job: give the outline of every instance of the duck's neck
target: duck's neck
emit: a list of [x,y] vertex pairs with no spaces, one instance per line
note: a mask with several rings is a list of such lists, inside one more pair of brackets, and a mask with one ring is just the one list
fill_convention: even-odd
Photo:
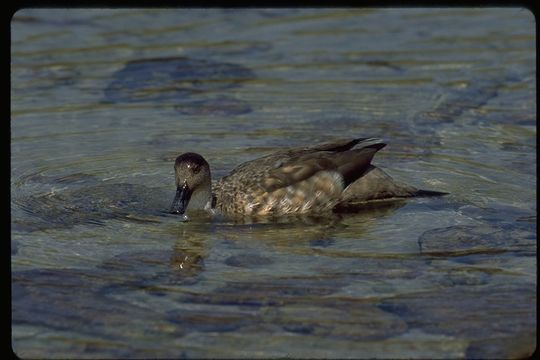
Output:
[[208,182],[199,186],[196,191],[192,195],[189,204],[188,208],[191,210],[211,210],[212,200],[211,181]]

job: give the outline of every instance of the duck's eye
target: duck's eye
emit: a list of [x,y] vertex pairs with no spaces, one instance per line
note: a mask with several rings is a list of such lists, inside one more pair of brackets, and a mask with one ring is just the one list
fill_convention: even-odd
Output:
[[191,164],[189,165],[188,166],[188,167],[192,172],[196,174],[200,172],[201,168],[201,166],[197,164]]

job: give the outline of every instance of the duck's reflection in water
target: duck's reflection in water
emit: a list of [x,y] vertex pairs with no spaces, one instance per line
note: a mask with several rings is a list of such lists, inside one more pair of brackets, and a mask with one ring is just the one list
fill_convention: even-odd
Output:
[[331,241],[335,233],[339,231],[341,237],[349,233],[351,238],[359,239],[375,225],[378,219],[389,215],[406,204],[405,200],[393,200],[367,203],[355,208],[353,212],[333,212],[321,217],[309,215],[292,215],[276,217],[237,217],[216,225],[216,232],[221,237],[239,244],[244,243],[248,246],[254,243],[260,243],[270,247],[287,249],[293,251],[303,248],[305,252],[310,250],[312,245],[317,242],[323,243]]
[[[169,231],[174,232],[176,240],[169,257],[169,270],[171,279],[178,279],[182,284],[193,283],[204,278],[203,282],[211,282],[219,287],[229,287],[240,282],[247,286],[251,282],[259,283],[263,282],[272,287],[280,287],[281,281],[289,282],[287,276],[313,276],[308,269],[322,262],[324,267],[338,258],[350,259],[359,253],[353,249],[346,251],[340,248],[340,242],[349,239],[362,239],[376,224],[379,219],[389,215],[404,205],[407,201],[385,201],[360,208],[354,213],[334,213],[325,217],[302,216],[273,218],[255,218],[215,219],[203,214],[199,216],[192,216],[189,221],[175,223]],[[204,298],[215,298],[206,288]],[[274,277],[283,270],[289,275]],[[336,282],[337,287],[331,286],[333,292],[343,284]],[[250,294],[236,294],[241,298]]]
[[208,244],[211,234],[212,225],[211,220],[207,214],[200,214],[201,216],[195,218],[195,221],[190,220],[175,224],[173,231],[176,237],[176,241],[170,254],[169,265],[172,272],[175,276],[188,277],[195,276],[204,270],[205,265],[204,260],[209,253]]

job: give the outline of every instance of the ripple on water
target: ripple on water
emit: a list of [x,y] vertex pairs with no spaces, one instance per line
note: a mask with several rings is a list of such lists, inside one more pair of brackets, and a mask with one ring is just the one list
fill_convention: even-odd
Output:
[[[31,217],[22,220],[14,219],[12,223],[14,229],[24,231],[30,231],[62,227],[67,228],[80,224],[88,224],[103,225],[105,220],[112,219],[122,219],[143,222],[152,222],[159,221],[156,217],[162,215],[168,208],[168,194],[163,190],[136,184],[109,184],[103,183],[96,185],[69,189],[55,193],[49,193],[36,196],[32,195],[14,200],[14,203]],[[69,178],[76,182],[79,177],[62,177]]]
[[[536,210],[534,204],[536,115],[533,17],[520,10],[475,11],[374,10],[364,13],[330,10],[254,10],[247,16],[238,10],[187,12],[156,11],[68,12],[32,10],[14,16],[13,106],[17,113],[12,141],[12,218],[14,222],[12,289],[13,347],[21,357],[165,357],[384,357],[483,358],[526,357],[536,347]],[[432,184],[435,191],[442,185],[453,194],[438,200],[412,200],[390,209],[341,216],[336,220],[307,219],[305,225],[235,224],[218,219],[201,225],[152,215],[170,206],[171,195],[136,185],[111,183],[95,177],[128,168],[125,178],[151,182],[161,177],[161,162],[174,161],[178,148],[202,149],[215,159],[216,174],[277,147],[352,135],[385,136],[391,146],[376,160],[406,182]],[[158,218],[158,224],[132,224]],[[41,227],[57,230],[28,233]],[[154,54],[145,60],[136,54]],[[504,75],[515,71],[515,80]],[[387,19],[392,26],[378,26]]]

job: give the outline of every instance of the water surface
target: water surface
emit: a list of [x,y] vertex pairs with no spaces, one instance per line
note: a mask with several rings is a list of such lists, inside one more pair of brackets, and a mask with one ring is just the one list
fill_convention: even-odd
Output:
[[[11,24],[11,191],[12,348],[21,357],[176,358],[180,357],[439,358],[494,358],[527,356],[536,348],[536,72],[534,16],[525,9],[452,9],[163,9],[149,10],[28,9],[16,12]],[[280,148],[350,136],[379,136],[389,143],[373,161],[395,178],[420,188],[450,192],[447,197],[410,199],[323,221],[301,221],[283,224],[238,224],[222,218],[202,218],[183,223],[165,213],[174,195],[173,161],[184,151],[197,151],[210,161],[214,177],[224,176],[234,166]]]

